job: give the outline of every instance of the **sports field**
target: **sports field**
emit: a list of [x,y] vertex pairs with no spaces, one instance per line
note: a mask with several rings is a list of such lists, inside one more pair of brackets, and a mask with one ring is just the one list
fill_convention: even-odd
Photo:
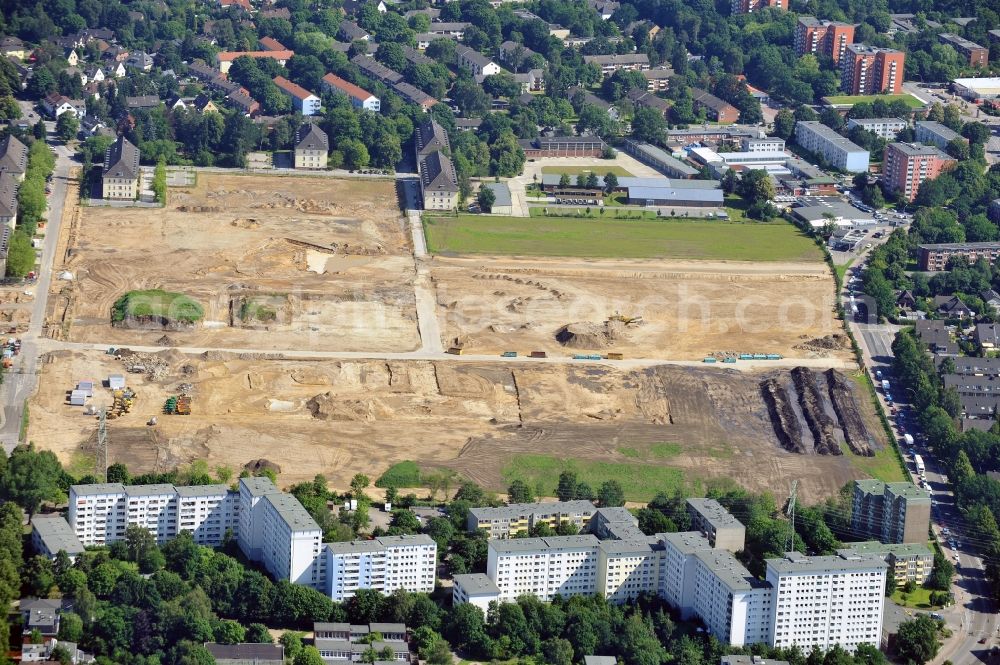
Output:
[[872,102],[879,100],[889,103],[900,100],[904,101],[908,106],[915,109],[924,107],[926,105],[915,97],[908,94],[900,94],[896,95],[863,95],[851,96],[847,95],[833,96],[829,96],[822,98],[827,102],[834,105],[846,105],[867,102]]
[[600,258],[657,258],[754,261],[819,261],[822,257],[813,240],[787,222],[753,223],[737,223],[713,221],[647,220],[628,220],[544,217],[527,218],[466,215],[443,217],[424,217],[424,223],[429,251],[440,254],[479,254]]
[[610,172],[618,176],[630,176],[634,175],[622,167],[614,164],[602,165],[598,164],[593,166],[542,166],[541,173],[549,175],[559,175],[564,174],[572,176],[583,174],[586,175],[592,172],[600,176],[602,176]]

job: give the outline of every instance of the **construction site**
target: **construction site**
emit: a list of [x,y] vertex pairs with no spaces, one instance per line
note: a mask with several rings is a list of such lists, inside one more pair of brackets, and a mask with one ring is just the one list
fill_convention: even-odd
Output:
[[[664,467],[693,483],[727,478],[753,490],[775,490],[798,478],[803,499],[829,497],[850,479],[866,476],[857,463],[886,444],[869,400],[854,398],[853,381],[815,373],[811,392],[793,367],[852,369],[854,362],[835,316],[833,279],[823,262],[754,262],[423,256],[398,208],[394,182],[311,177],[273,177],[199,172],[196,184],[171,189],[164,209],[68,208],[57,248],[38,395],[31,400],[28,438],[53,450],[73,469],[93,469],[99,414],[104,412],[109,462],[125,462],[134,473],[166,470],[198,460],[235,469],[266,464],[279,468],[283,486],[324,473],[335,488],[346,488],[356,472],[375,478],[397,461],[413,460],[426,469],[451,469],[494,490],[504,490],[517,462],[526,456],[594,462],[612,468]],[[190,314],[172,321],[167,315],[175,302]],[[749,353],[766,360],[730,365]],[[158,310],[149,298],[171,298]],[[703,359],[718,358],[719,365],[700,366]],[[861,420],[840,416],[853,409]]]
[[719,352],[758,349],[785,357],[851,359],[847,343],[830,348],[809,344],[838,330],[832,281],[825,265],[819,262],[763,264],[743,262],[712,262],[651,260],[497,259],[435,257],[432,268],[445,347],[458,346],[469,352],[491,354],[511,350],[536,349],[558,354],[622,352],[626,357],[696,359]]
[[[347,181],[325,178],[247,176],[200,173],[194,187],[171,188],[169,202],[163,210],[78,207],[69,214],[56,256],[58,280],[50,300],[49,336],[70,341],[174,346],[373,351],[408,351],[418,346],[413,287],[414,267],[410,245],[392,181]],[[204,319],[195,326],[173,325],[111,326],[111,310],[116,301],[127,293],[154,289],[184,295],[204,310]]]

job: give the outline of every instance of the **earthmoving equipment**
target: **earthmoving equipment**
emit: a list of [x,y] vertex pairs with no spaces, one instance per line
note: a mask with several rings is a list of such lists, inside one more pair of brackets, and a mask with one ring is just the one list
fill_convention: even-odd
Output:
[[625,324],[626,325],[637,325],[642,323],[643,321],[642,317],[632,317],[624,315],[617,311],[615,313],[608,317],[608,321],[617,321]]
[[178,397],[176,408],[176,413],[179,415],[191,415],[191,398],[185,394]]

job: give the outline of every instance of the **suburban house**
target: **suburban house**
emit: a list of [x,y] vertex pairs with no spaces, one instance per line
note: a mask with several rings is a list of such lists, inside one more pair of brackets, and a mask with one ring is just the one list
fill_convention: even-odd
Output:
[[489,58],[468,46],[458,46],[456,49],[456,58],[459,65],[471,72],[473,76],[481,75],[487,76],[500,73],[501,69],[498,65]]
[[221,52],[217,54],[218,67],[221,73],[227,73],[235,60],[241,56],[245,56],[256,59],[261,58],[272,58],[284,66],[287,62],[294,54],[292,50],[276,51],[265,51],[251,51]]
[[1000,347],[1000,325],[992,323],[990,324],[977,324],[975,328],[975,338],[980,348],[984,351],[995,350]]
[[157,108],[160,104],[160,98],[156,95],[143,95],[141,96],[130,96],[126,97],[126,107],[132,110],[147,109]]
[[282,76],[276,76],[273,81],[282,93],[289,97],[292,103],[293,108],[306,116],[316,115],[319,111],[321,106],[321,102],[320,98],[299,85]]
[[739,110],[730,104],[706,91],[695,88],[691,88],[691,92],[695,111],[704,110],[708,118],[716,122],[723,123],[736,123],[739,119]]
[[294,151],[294,169],[322,169],[326,167],[329,150],[329,140],[327,134],[316,125],[311,123],[305,123],[298,129]]
[[42,100],[42,104],[43,108],[50,117],[57,118],[65,112],[70,112],[81,118],[86,115],[86,103],[82,100],[71,99],[58,93],[51,93]]
[[937,312],[951,318],[958,318],[962,319],[969,318],[974,318],[975,314],[959,297],[942,295],[933,297],[933,306]]
[[232,107],[242,112],[248,116],[254,116],[260,111],[260,104],[240,88],[228,94],[226,99]]
[[102,194],[104,199],[133,200],[137,197],[141,175],[139,168],[139,149],[124,137],[120,136],[108,149],[105,156],[102,178]]
[[346,95],[353,107],[379,112],[380,108],[380,102],[379,98],[360,87],[349,82],[331,73],[327,73],[322,80],[323,89]]
[[199,113],[218,112],[219,110],[210,97],[203,93],[197,96],[193,101],[193,106]]
[[368,41],[370,38],[370,34],[356,23],[349,20],[343,20],[339,27],[339,35],[345,42],[350,43],[356,41]]
[[584,61],[589,64],[593,64],[597,66],[601,69],[602,74],[606,77],[619,70],[628,70],[641,71],[648,70],[650,66],[648,56],[644,53],[634,53],[632,54],[594,55],[584,56]]
[[203,646],[209,651],[217,665],[284,665],[284,649],[282,645],[250,643],[229,644],[207,643]]

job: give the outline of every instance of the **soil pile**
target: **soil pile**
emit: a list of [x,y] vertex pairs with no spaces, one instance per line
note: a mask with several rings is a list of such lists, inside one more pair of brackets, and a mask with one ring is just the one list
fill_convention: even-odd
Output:
[[262,457],[261,459],[253,460],[245,464],[243,468],[253,474],[259,474],[266,470],[271,470],[277,474],[281,474],[281,467],[278,465]]
[[555,335],[556,340],[565,347],[577,349],[590,349],[605,348],[625,337],[620,323],[609,321],[602,325],[583,322],[568,324],[560,328]]
[[874,456],[870,443],[871,438],[861,418],[854,397],[849,380],[841,373],[830,368],[825,373],[831,402],[840,422],[847,444],[854,453],[863,456]]
[[850,343],[849,339],[845,334],[835,333],[826,336],[808,340],[792,348],[800,350],[817,352],[828,351],[841,351],[850,349]]
[[823,397],[817,386],[815,377],[812,371],[804,367],[795,367],[791,372],[793,382],[798,393],[799,403],[808,427],[813,434],[815,451],[819,454],[832,455],[838,455],[843,454],[833,433],[836,425],[831,417],[825,412]]
[[767,406],[775,433],[782,447],[789,451],[804,454],[806,450],[802,442],[802,428],[789,399],[788,392],[774,377],[763,381],[760,385],[762,396]]

